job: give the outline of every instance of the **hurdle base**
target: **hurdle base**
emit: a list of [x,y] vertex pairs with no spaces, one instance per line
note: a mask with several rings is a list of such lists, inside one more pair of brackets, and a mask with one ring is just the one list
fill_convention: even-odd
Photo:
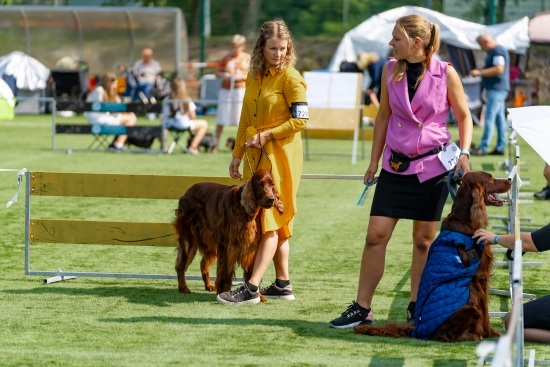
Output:
[[76,279],[76,276],[53,276],[55,277],[46,278],[44,279],[43,284],[45,284],[45,285],[57,282],[73,279]]
[[[504,296],[510,297],[511,296],[510,291],[501,290],[495,289],[490,289],[489,292],[490,294]],[[532,294],[523,293],[522,296],[523,299],[527,299],[532,300],[536,299],[536,295]]]

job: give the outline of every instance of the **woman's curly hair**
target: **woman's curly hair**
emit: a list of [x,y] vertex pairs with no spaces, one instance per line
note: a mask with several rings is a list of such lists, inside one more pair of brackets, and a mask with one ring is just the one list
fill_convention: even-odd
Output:
[[256,43],[252,52],[250,64],[250,73],[254,78],[262,72],[265,68],[265,60],[263,55],[263,51],[267,41],[272,38],[276,38],[280,40],[284,40],[288,41],[286,57],[277,67],[277,71],[284,70],[290,66],[294,66],[296,61],[296,54],[290,30],[282,18],[276,18],[266,22],[261,26]]

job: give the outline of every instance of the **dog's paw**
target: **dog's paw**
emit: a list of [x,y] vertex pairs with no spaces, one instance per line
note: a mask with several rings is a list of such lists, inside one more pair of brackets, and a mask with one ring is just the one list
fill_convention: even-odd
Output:
[[208,292],[216,291],[216,289],[215,285],[211,284],[207,284],[209,285],[205,285],[205,290],[210,291]]
[[260,302],[265,303],[267,302],[267,300],[264,296],[260,294]]
[[187,294],[191,293],[191,292],[188,287],[178,287],[178,292],[180,293]]

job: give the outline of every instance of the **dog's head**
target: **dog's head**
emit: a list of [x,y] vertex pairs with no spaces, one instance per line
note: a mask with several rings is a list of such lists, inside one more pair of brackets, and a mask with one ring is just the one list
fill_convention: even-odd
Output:
[[508,192],[511,186],[509,179],[495,179],[491,174],[484,172],[469,172],[463,177],[460,188],[458,190],[451,214],[447,217],[444,224],[450,225],[452,221],[459,221],[467,224],[469,230],[461,230],[461,232],[468,233],[487,226],[488,218],[486,211],[486,206],[501,206],[507,201],[496,195]]
[[244,186],[241,197],[241,203],[249,215],[252,214],[260,207],[268,209],[274,207],[282,214],[284,211],[283,205],[279,198],[279,194],[274,184],[273,178],[269,172],[262,170],[258,170],[254,174],[247,182]]

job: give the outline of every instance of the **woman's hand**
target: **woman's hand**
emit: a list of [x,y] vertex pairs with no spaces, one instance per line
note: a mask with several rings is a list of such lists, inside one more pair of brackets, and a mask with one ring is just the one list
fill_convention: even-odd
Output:
[[229,173],[231,178],[238,179],[242,177],[242,176],[239,172],[239,168],[241,160],[242,159],[237,158],[233,158],[230,164],[229,169]]
[[495,234],[487,230],[483,229],[480,229],[476,230],[472,237],[475,239],[477,239],[476,243],[479,244],[483,241],[485,241],[487,245],[488,244],[493,244],[493,240],[495,236]]
[[273,137],[270,131],[264,131],[253,136],[247,141],[245,147],[248,148],[260,148],[264,146],[268,140],[272,140],[274,138]]
[[378,170],[378,162],[373,162],[371,161],[369,166],[364,176],[364,184],[372,185],[375,180],[375,175]]
[[455,173],[458,174],[460,169],[464,170],[463,171],[463,175],[464,175],[469,172],[470,172],[470,168],[469,159],[467,155],[464,154],[459,156],[459,159],[456,165],[455,169]]

